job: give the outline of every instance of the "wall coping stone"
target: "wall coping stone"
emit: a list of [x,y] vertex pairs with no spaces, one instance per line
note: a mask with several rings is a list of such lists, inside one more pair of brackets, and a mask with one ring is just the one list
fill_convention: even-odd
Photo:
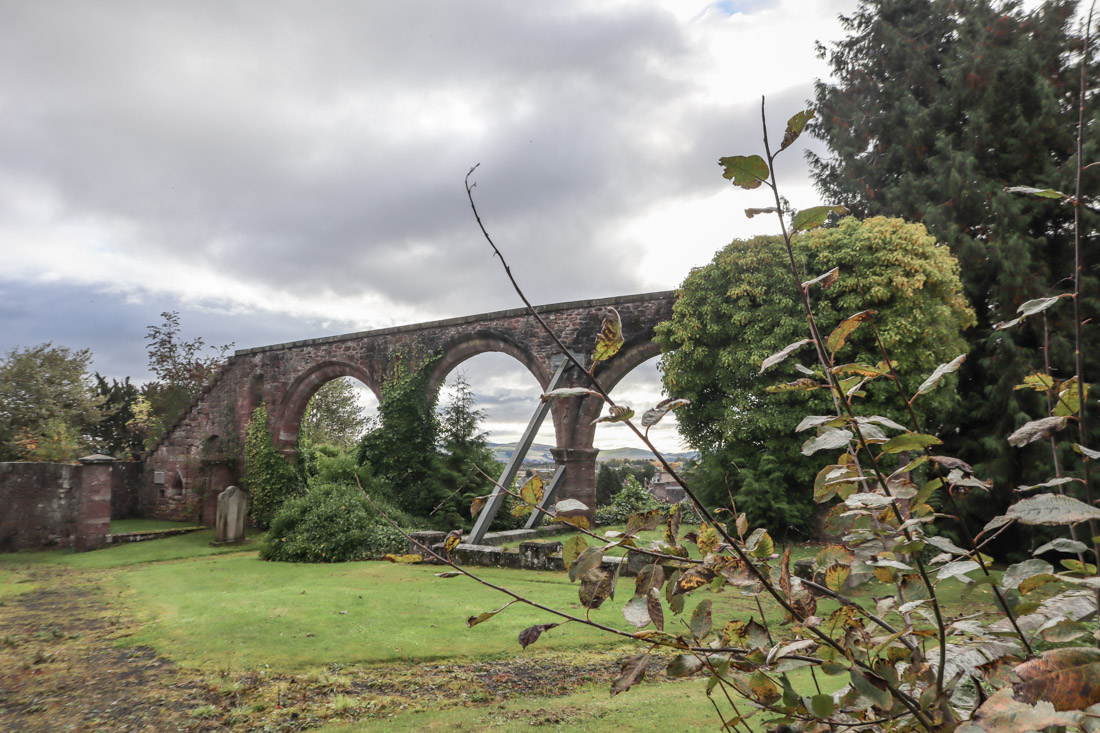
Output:
[[[238,356],[261,353],[269,351],[297,348],[333,343],[363,338],[413,332],[428,329],[457,326],[475,322],[528,316],[529,312],[525,307],[419,323],[283,343],[237,350],[233,355]],[[571,301],[535,306],[534,309],[541,314],[565,310],[623,305],[636,302],[641,302],[676,296],[676,291],[670,290],[597,299]]]
[[93,454],[76,459],[81,463],[85,465],[108,464],[116,462],[118,460],[113,457],[101,454]]

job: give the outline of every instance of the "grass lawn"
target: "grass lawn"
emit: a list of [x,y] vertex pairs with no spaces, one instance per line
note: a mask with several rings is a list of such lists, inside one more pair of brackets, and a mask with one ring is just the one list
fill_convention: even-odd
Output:
[[[79,569],[106,569],[179,559],[247,552],[254,554],[254,545],[209,546],[214,539],[214,530],[210,529],[151,541],[116,545],[93,551],[80,553],[69,550],[54,550],[0,554],[0,579],[5,570],[23,566],[46,565],[57,565]],[[257,539],[261,533],[250,531],[249,535]]]
[[201,526],[193,522],[182,522],[148,519],[115,519],[110,522],[110,532],[114,534],[125,533],[146,532],[159,530],[188,528],[195,526]]
[[[465,577],[439,578],[440,567],[370,562],[308,565],[263,562],[252,546],[211,548],[212,531],[205,531],[85,553],[58,551],[0,555],[0,604],[17,605],[29,591],[63,585],[73,577],[103,590],[113,612],[130,620],[111,637],[114,646],[131,650],[149,648],[197,676],[212,701],[191,711],[197,724],[246,729],[289,723],[291,710],[303,717],[297,722],[331,730],[507,730],[534,725],[551,730],[655,730],[718,727],[712,707],[703,693],[703,678],[669,682],[654,662],[656,679],[611,699],[607,688],[619,660],[640,651],[638,644],[574,623],[546,631],[533,646],[521,650],[516,637],[527,626],[556,621],[551,614],[517,603],[477,627],[467,628],[466,618],[504,606],[508,598]],[[583,617],[575,585],[562,573],[477,568],[476,574],[553,607]],[[721,593],[698,591],[687,598],[684,621],[704,598],[712,599],[716,627],[731,618],[760,617],[756,602],[729,589]],[[973,589],[981,598],[960,599],[964,585],[951,579],[939,587],[948,612],[990,607],[988,585]],[[592,613],[592,620],[627,630],[621,609],[634,591],[634,578],[621,578],[616,598]],[[779,626],[783,614],[764,598],[768,625]],[[792,672],[797,689],[813,689],[807,670]],[[891,590],[880,585],[858,595],[867,602]],[[822,598],[817,615],[828,615],[836,604]],[[826,692],[843,681],[817,675]],[[666,628],[675,629],[682,620],[666,615]],[[795,556],[811,555],[817,548],[801,547]]]

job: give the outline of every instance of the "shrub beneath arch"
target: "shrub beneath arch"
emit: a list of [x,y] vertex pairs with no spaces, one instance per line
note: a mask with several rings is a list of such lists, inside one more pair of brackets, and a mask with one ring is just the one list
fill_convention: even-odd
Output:
[[[261,559],[291,562],[338,562],[381,557],[384,553],[404,553],[407,542],[402,534],[382,519],[371,506],[358,487],[339,483],[314,485],[307,495],[293,498],[285,502],[272,521],[260,550]],[[387,505],[383,509],[390,518],[401,513]]]

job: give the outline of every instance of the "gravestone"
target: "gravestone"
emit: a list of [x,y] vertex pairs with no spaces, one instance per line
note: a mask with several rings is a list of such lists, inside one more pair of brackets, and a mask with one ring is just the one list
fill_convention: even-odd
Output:
[[246,542],[244,529],[247,506],[247,496],[242,490],[235,486],[230,486],[218,495],[214,545],[232,544]]

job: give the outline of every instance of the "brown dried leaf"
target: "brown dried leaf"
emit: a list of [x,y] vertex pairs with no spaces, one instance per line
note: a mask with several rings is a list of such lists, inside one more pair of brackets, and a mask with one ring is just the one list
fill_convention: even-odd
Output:
[[609,596],[612,589],[612,574],[596,566],[582,576],[578,595],[581,603],[584,607],[592,610],[598,609]]
[[540,637],[543,632],[559,626],[560,623],[551,623],[531,626],[521,631],[518,638],[519,642],[524,649],[528,646],[536,641]]
[[470,507],[470,517],[477,517],[487,503],[487,497],[479,496],[474,499]]
[[1065,416],[1052,416],[1028,422],[1010,435],[1006,440],[1014,447],[1020,447],[1047,438],[1055,432],[1063,429],[1069,419]]
[[636,577],[635,595],[646,595],[650,589],[660,589],[664,583],[665,579],[665,573],[662,566],[654,564],[650,564],[642,568]]
[[976,711],[972,723],[988,733],[1029,733],[1053,726],[1074,726],[1079,724],[1082,719],[1081,713],[1069,712],[1057,712],[1051,703],[1043,702],[1033,705],[1017,701],[1013,696],[1012,688],[1004,687],[987,700]]
[[574,561],[568,571],[568,575],[571,582],[583,576],[591,570],[598,567],[601,563],[603,559],[603,546],[592,546],[585,549]]
[[664,619],[663,608],[661,604],[660,591],[656,588],[650,588],[646,596],[648,613],[655,627],[659,630],[664,630]]
[[610,691],[612,697],[628,690],[636,683],[644,678],[646,668],[650,660],[650,655],[643,653],[627,660],[622,665],[620,675],[613,680]]
[[675,584],[672,594],[679,595],[686,593],[708,584],[716,577],[714,571],[710,568],[702,565],[698,565],[683,573]]

